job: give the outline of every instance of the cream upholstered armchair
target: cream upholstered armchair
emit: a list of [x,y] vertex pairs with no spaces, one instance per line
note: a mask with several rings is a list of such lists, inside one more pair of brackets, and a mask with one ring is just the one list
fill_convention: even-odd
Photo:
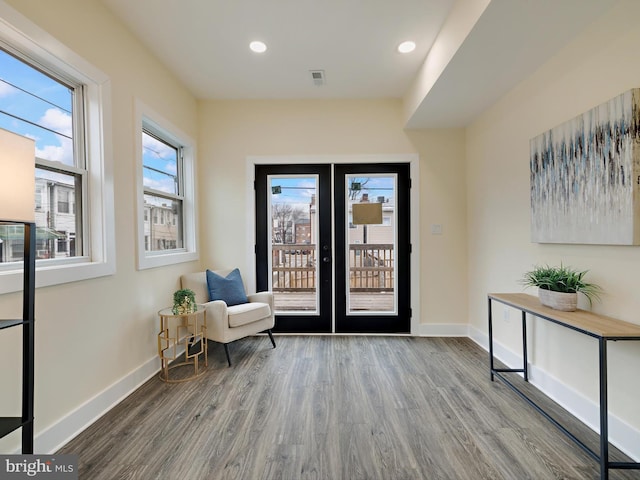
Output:
[[[219,270],[209,271],[210,279],[215,276],[225,287],[227,279],[234,275],[236,280],[240,282],[240,300],[235,299],[229,303],[246,300],[246,303],[239,303],[232,305],[221,299],[210,300],[210,285],[207,278],[208,271],[186,274],[181,277],[181,285],[183,289],[190,289],[194,291],[196,302],[206,307],[207,329],[206,335],[208,339],[223,344],[229,366],[231,366],[228,344],[236,340],[265,331],[267,332],[275,349],[276,345],[271,330],[274,326],[273,299],[273,292],[260,292],[244,296],[244,286],[240,277],[239,270]],[[219,297],[219,291],[214,290],[214,296]]]

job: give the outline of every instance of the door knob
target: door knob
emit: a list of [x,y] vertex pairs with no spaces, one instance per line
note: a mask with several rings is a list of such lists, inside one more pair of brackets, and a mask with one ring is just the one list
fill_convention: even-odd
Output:
[[322,258],[322,261],[325,263],[327,263],[331,262],[331,257],[327,256],[326,256]]

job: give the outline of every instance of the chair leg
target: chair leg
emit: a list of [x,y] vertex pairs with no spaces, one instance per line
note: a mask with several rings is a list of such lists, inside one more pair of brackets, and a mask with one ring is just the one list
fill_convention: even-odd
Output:
[[229,353],[228,344],[226,343],[225,342],[224,346],[229,368],[231,365],[230,355]]
[[271,329],[268,329],[267,332],[270,338],[271,342],[273,346],[273,348],[276,348],[276,344],[274,340],[273,334]]

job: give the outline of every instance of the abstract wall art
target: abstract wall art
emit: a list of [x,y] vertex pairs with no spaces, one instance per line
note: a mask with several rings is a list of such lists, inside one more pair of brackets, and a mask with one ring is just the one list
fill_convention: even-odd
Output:
[[622,245],[640,245],[640,88],[628,91],[530,140],[531,194],[531,234],[533,242]]

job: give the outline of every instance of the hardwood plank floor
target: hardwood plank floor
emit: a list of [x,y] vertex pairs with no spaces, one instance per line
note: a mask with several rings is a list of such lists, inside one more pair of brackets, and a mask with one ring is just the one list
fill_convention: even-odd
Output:
[[[79,454],[79,479],[286,480],[356,480],[489,479],[494,480],[599,479],[599,466],[499,381],[489,382],[487,353],[469,339],[362,336],[277,336],[274,350],[266,336],[244,339],[229,345],[234,365],[228,368],[222,345],[210,343],[208,373],[190,382],[168,385],[154,377],[58,452]],[[597,436],[529,385],[531,394],[584,440],[588,440],[597,451]],[[611,471],[610,479],[639,479],[640,471]],[[614,459],[628,461],[614,450]]]

